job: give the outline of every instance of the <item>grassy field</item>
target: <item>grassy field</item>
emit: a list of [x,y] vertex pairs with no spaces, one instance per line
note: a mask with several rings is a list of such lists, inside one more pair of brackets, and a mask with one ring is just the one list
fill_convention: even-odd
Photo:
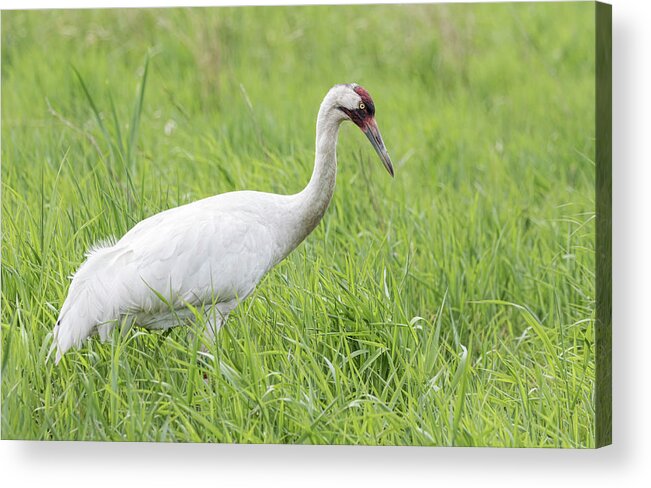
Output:
[[[4,12],[2,16],[2,439],[44,439],[476,446],[589,447],[594,445],[594,5],[553,3],[483,5]],[[198,343],[182,328],[163,335],[134,330],[111,345],[91,340],[83,350],[71,352],[58,367],[46,361],[53,326],[73,273],[92,243],[124,233],[144,216],[214,194],[245,188],[292,194],[305,186],[312,171],[316,110],[332,84],[355,81],[366,87],[375,99],[379,125],[397,170],[392,181],[361,132],[350,124],[340,133],[338,183],[332,203],[320,227],[235,311],[213,348],[216,359],[205,382],[196,362]]]

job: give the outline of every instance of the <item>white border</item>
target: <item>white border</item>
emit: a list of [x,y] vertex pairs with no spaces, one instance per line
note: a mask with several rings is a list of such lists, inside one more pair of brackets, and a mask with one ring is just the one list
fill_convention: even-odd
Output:
[[[651,243],[649,237],[649,211],[651,207],[650,94],[651,3],[643,0],[613,0],[614,102],[613,206],[614,356],[614,446],[596,451],[514,449],[484,449],[267,446],[84,443],[49,443],[5,441],[0,443],[0,482],[5,486],[84,486],[117,488],[124,485],[161,486],[199,486],[206,483],[230,486],[418,486],[483,487],[612,486],[651,486],[651,381],[647,357],[651,348],[651,321],[647,306],[651,301]],[[94,1],[24,1],[4,1],[1,8],[62,8],[259,4],[352,3],[328,0],[322,2],[298,1],[263,1],[139,0],[135,2],[98,0]]]
[[[85,0],[25,0],[21,1],[9,0],[2,5],[2,9],[32,9],[55,8],[127,8],[146,7],[203,6],[228,6],[285,5],[333,5],[360,4],[443,3],[490,3],[490,0],[452,0],[445,2],[441,1],[413,0],[404,1],[396,0],[347,0],[245,0],[241,1],[235,0],[139,0],[129,2],[125,0]],[[511,0],[517,2],[528,2],[532,0]],[[542,0],[546,1],[560,1],[558,0]]]

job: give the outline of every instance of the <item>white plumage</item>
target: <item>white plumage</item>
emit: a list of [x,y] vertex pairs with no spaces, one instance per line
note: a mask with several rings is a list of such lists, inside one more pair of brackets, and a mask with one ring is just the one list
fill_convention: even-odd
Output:
[[266,273],[296,248],[318,223],[324,214],[334,191],[336,171],[336,146],[339,127],[344,120],[352,120],[363,130],[376,149],[388,171],[393,175],[393,168],[374,119],[374,105],[368,93],[356,84],[334,86],[324,98],[318,114],[315,165],[311,180],[302,192],[292,195],[280,195],[249,191],[232,192],[211,197],[159,213],[140,222],[115,243],[93,248],[74,276],[54,330],[57,364],[65,352],[96,333],[105,341],[117,325],[128,326],[134,324],[149,329],[164,329],[186,323],[195,317],[194,309],[205,315],[207,326],[206,335],[212,338],[234,308],[251,293]]

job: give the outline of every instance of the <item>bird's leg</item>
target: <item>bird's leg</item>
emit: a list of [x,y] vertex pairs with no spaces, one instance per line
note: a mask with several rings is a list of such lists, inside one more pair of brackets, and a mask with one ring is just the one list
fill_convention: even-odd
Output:
[[[204,337],[208,345],[214,343],[216,335],[219,330],[224,324],[228,317],[229,311],[223,310],[217,305],[206,308],[206,321],[205,319],[206,328],[204,332]],[[202,351],[207,352],[206,344],[202,344]]]
[[[214,359],[209,352],[209,345],[215,344],[214,343],[217,333],[227,320],[229,311],[221,309],[218,305],[213,305],[215,306],[206,307],[205,312],[205,323],[204,340],[201,345],[200,350],[200,357],[199,361],[205,368],[207,359]],[[204,380],[207,381],[208,375],[204,370]]]

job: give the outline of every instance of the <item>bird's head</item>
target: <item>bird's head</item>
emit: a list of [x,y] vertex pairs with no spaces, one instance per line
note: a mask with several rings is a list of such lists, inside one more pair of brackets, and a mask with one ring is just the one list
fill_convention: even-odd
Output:
[[331,89],[328,98],[331,98],[331,106],[339,112],[342,120],[349,120],[356,124],[367,137],[375,149],[385,167],[391,176],[394,176],[394,169],[389,155],[386,149],[375,119],[375,105],[368,91],[362,87],[354,83],[348,84],[337,85]]

